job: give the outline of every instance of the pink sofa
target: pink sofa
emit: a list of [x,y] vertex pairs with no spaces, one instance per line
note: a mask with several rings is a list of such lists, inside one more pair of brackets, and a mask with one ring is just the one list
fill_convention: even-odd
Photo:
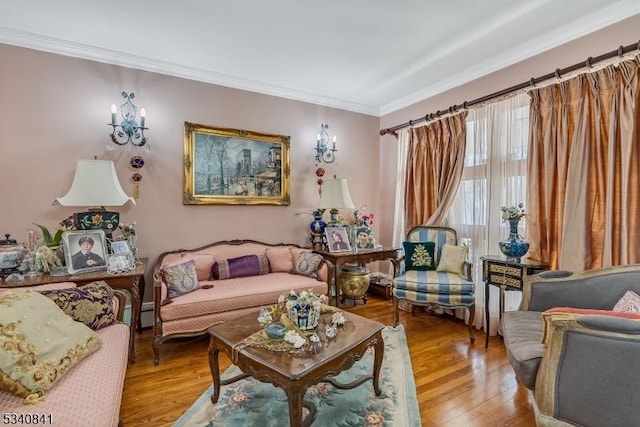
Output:
[[[128,361],[129,337],[129,326],[123,323],[118,323],[103,328],[96,331],[102,340],[101,348],[81,361],[72,368],[45,393],[44,401],[33,405],[26,405],[23,398],[8,392],[0,390],[0,407],[5,423],[13,425],[32,425],[36,423],[33,416],[38,415],[39,424],[49,424],[70,427],[82,427],[86,426],[105,427],[121,425],[119,415],[124,382]],[[117,313],[117,319],[122,322],[126,299],[126,295],[123,291],[115,290],[114,307]],[[40,291],[75,287],[75,283],[65,282],[31,287],[27,289]],[[2,288],[0,292],[7,291],[14,288]]]
[[[310,275],[299,274],[306,258],[318,256],[310,255],[311,250],[291,244],[270,244],[249,240],[233,240],[213,243],[196,249],[171,251],[161,254],[153,270],[154,286],[154,337],[153,348],[155,365],[159,363],[159,348],[161,344],[172,338],[197,336],[206,334],[208,328],[214,324],[226,321],[251,312],[258,312],[260,308],[270,306],[276,303],[279,296],[292,290],[311,290],[317,294],[328,294],[327,274],[328,270],[326,265],[320,262]],[[226,266],[225,261],[249,255],[259,255],[263,261],[268,259],[268,273],[255,275],[212,280],[212,266],[216,263]],[[163,269],[191,261],[195,262],[197,277],[197,289],[176,297],[168,298],[168,291],[163,274]],[[231,267],[233,261],[228,261]]]

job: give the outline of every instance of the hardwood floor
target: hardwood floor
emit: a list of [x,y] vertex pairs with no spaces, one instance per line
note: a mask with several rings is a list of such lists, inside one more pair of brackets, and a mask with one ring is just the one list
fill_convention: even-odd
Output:
[[[503,426],[535,426],[528,390],[517,383],[507,358],[501,338],[491,337],[488,350],[484,348],[484,334],[477,330],[474,345],[469,343],[466,326],[460,321],[419,311],[414,317],[409,313],[401,312],[401,322],[405,327],[415,380],[422,422],[423,426],[443,427],[456,426],[488,427]],[[154,367],[151,346],[152,330],[146,330],[136,336],[137,362],[128,368],[121,407],[121,418],[125,426],[170,426],[201,394],[211,383],[207,354],[208,338],[170,341],[162,346],[160,364]],[[392,302],[371,295],[367,303],[345,308],[360,315],[376,319],[385,324],[393,324]],[[221,353],[220,362],[222,371],[230,365],[229,360]]]

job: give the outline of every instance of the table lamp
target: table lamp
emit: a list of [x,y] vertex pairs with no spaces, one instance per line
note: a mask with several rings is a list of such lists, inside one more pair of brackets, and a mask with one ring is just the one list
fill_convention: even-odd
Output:
[[55,199],[53,203],[71,207],[88,207],[89,211],[73,213],[76,228],[80,230],[97,229],[103,229],[108,238],[111,238],[111,233],[119,226],[119,212],[106,211],[105,207],[114,206],[122,206],[129,201],[135,204],[134,198],[127,196],[122,188],[117,176],[114,163],[106,160],[78,160],[72,185],[66,195]]
[[341,225],[338,219],[339,209],[356,209],[350,195],[346,179],[329,179],[324,181],[319,204],[319,208],[329,208],[331,217],[327,226],[334,226]]

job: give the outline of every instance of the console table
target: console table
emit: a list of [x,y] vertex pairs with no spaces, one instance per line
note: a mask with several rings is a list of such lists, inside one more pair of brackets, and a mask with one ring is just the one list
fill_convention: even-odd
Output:
[[333,279],[334,289],[335,289],[336,307],[340,307],[340,294],[341,290],[339,284],[339,276],[343,266],[349,263],[353,263],[362,265],[370,262],[388,260],[392,262],[394,269],[394,278],[397,270],[400,259],[399,253],[401,249],[389,248],[383,248],[379,249],[360,249],[356,251],[348,252],[331,252],[317,249],[312,252],[319,254],[328,262],[329,268],[329,280]]
[[0,281],[0,288],[5,288],[26,287],[59,282],[74,282],[79,286],[102,280],[106,282],[108,286],[114,289],[122,289],[128,292],[131,298],[131,314],[129,352],[129,362],[135,363],[135,335],[134,333],[139,321],[141,308],[140,286],[144,287],[144,275],[148,259],[142,257],[136,265],[135,270],[123,273],[115,274],[110,274],[105,271],[97,271],[79,274],[71,274],[52,276],[48,274],[44,274],[37,278],[27,279],[17,282],[10,282]]
[[499,320],[501,320],[504,309],[504,295],[506,291],[515,291],[522,292],[525,278],[530,275],[532,275],[549,268],[549,264],[542,262],[525,259],[520,262],[513,260],[509,260],[502,256],[490,255],[480,257],[483,264],[483,280],[485,283],[485,307],[484,305],[486,334],[485,343],[485,348],[488,348],[489,336],[490,314],[489,308],[490,294],[490,286],[496,286],[500,289]]

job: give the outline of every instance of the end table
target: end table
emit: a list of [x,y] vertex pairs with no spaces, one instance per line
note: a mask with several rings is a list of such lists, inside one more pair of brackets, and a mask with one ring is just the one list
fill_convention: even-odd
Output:
[[485,348],[488,348],[489,336],[490,314],[489,308],[490,294],[490,286],[495,286],[499,288],[500,292],[499,317],[500,322],[504,311],[504,295],[506,291],[515,291],[522,292],[524,281],[527,276],[535,274],[548,269],[549,263],[525,259],[520,262],[514,260],[510,260],[502,256],[493,255],[481,256],[483,266],[483,280],[485,283],[485,304],[484,308],[485,316],[485,330],[486,334],[485,343]]

